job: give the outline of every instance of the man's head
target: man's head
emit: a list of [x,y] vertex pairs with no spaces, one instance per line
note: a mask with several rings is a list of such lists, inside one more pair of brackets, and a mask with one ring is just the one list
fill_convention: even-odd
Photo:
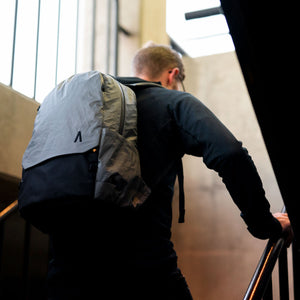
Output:
[[133,71],[134,75],[145,80],[152,81],[160,81],[163,86],[167,88],[172,89],[179,90],[182,82],[185,77],[184,68],[181,57],[178,53],[167,46],[155,44],[151,43],[138,51],[133,60]]

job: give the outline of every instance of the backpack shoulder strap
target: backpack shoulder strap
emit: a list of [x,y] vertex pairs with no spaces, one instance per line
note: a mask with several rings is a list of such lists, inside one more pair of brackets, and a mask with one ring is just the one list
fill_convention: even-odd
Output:
[[184,185],[184,181],[183,168],[182,159],[179,159],[178,164],[177,174],[179,187],[179,218],[178,222],[180,223],[184,223],[185,211],[185,202]]

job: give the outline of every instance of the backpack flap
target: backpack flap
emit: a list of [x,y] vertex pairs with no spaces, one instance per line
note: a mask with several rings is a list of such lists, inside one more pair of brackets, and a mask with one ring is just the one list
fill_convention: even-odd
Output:
[[24,154],[22,163],[24,170],[51,158],[63,155],[78,153],[83,153],[93,148],[98,146],[100,133],[100,129],[102,125],[102,118],[101,109],[102,105],[101,84],[99,73],[95,71],[81,74],[77,74],[59,84],[45,99],[41,105],[35,120],[33,134],[30,142]]

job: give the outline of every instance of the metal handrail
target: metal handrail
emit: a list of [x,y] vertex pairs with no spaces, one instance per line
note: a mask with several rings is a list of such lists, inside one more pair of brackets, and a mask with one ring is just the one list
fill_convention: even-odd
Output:
[[255,271],[250,283],[243,300],[255,300],[262,299],[269,282],[272,272],[283,247],[285,242],[284,238],[280,238],[277,242],[269,241],[263,253]]
[[[247,290],[243,299],[244,300],[258,300],[262,299],[271,280],[272,273],[275,265],[283,249],[285,249],[285,238],[281,237],[277,241],[269,240],[260,259],[256,269],[253,275]],[[282,212],[285,212],[285,206],[282,210]]]
[[7,217],[8,217],[13,213],[17,211],[18,204],[18,200],[16,200],[13,202],[4,209],[1,211],[0,212],[0,223],[7,219]]

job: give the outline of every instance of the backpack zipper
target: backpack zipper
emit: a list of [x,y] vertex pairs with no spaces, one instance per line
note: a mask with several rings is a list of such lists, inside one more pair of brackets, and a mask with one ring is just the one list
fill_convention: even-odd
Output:
[[124,91],[120,83],[118,82],[117,82],[121,91],[121,108],[120,119],[119,134],[122,135],[123,135],[124,128],[125,124],[125,115],[126,103]]

